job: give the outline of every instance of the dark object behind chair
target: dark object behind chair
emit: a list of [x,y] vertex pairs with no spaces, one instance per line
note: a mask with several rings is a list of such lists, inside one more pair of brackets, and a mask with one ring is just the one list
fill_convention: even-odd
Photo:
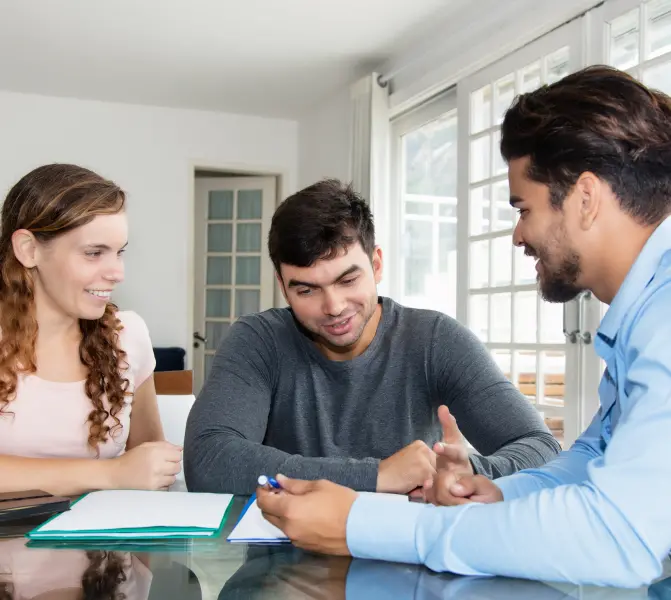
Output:
[[156,364],[155,372],[170,371],[181,371],[185,369],[185,358],[186,352],[183,348],[175,347],[157,348],[153,348]]

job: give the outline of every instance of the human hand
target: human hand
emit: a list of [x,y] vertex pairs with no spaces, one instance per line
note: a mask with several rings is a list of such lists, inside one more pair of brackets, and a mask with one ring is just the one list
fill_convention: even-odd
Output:
[[320,553],[349,556],[346,538],[346,526],[350,510],[358,494],[353,490],[325,480],[311,481],[290,479],[278,474],[277,479],[281,486],[280,491],[263,487],[257,488],[257,503],[265,519],[284,532],[297,547]]
[[382,460],[379,466],[376,492],[407,494],[422,486],[425,480],[434,478],[436,470],[436,455],[423,441],[417,440],[386,459]]
[[145,442],[109,462],[113,472],[112,479],[113,487],[117,489],[129,489],[152,490],[166,489],[175,482],[176,476],[181,470],[182,448],[165,441]]
[[426,482],[423,489],[425,501],[436,505],[451,506],[472,503],[492,503],[504,500],[503,495],[499,487],[486,477],[479,475],[463,475],[447,470],[443,470],[438,472],[434,479]]
[[462,475],[473,475],[474,473],[465,442],[454,417],[450,412],[447,406],[441,405],[438,409],[438,417],[441,424],[443,435],[441,442],[437,442],[433,448],[436,455],[436,471],[447,470]]

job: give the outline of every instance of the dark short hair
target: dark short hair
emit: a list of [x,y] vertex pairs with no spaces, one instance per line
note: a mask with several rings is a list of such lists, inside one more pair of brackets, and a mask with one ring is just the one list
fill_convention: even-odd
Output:
[[501,133],[501,154],[506,161],[526,157],[530,158],[528,175],[532,180],[549,185],[552,205],[559,208],[581,174],[589,171],[608,183],[619,201],[622,209],[641,224],[656,224],[671,212],[671,100],[666,94],[648,88],[628,74],[610,67],[598,65],[575,72],[554,83],[517,97],[505,115]]
[[279,275],[281,263],[306,268],[321,259],[331,259],[356,242],[360,243],[367,255],[372,258],[375,245],[375,238],[373,218],[369,207],[362,197],[354,191],[351,184],[347,185],[336,179],[326,179],[307,187],[284,200],[279,206],[273,216],[268,239],[268,246],[270,257]]

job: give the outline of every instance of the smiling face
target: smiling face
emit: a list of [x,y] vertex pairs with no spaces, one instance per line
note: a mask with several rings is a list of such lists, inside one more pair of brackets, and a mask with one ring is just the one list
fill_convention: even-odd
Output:
[[46,244],[38,241],[24,230],[16,231],[13,237],[15,253],[24,266],[32,269],[35,286],[35,299],[39,311],[44,308],[74,319],[95,320],[101,318],[115,285],[124,279],[124,268],[122,254],[127,243],[128,227],[126,213],[95,216],[89,223],[58,236]]
[[379,320],[379,310],[377,288],[382,276],[382,255],[379,247],[374,250],[372,259],[364,251],[360,243],[355,243],[331,259],[318,260],[313,266],[304,267],[282,264],[278,277],[286,299],[298,321],[314,335],[315,340],[325,351],[328,356],[347,354],[355,356],[363,352],[373,339]]
[[[550,199],[550,191],[548,186],[531,180],[527,174],[529,159],[526,157],[509,161],[509,174],[510,202],[519,211],[519,220],[514,232],[513,239],[516,246],[524,247],[526,255],[537,259],[536,265],[537,275],[540,291],[544,299],[550,302],[565,302],[572,299],[585,289],[580,283],[582,272],[581,257],[572,242],[564,209],[552,206]],[[564,204],[570,203],[572,198],[566,198]]]

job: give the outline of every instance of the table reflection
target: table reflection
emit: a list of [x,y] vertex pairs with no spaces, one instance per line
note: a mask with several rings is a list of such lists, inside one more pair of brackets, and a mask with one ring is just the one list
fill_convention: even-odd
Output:
[[40,549],[26,548],[26,538],[0,540],[0,600],[22,600],[26,599],[45,600],[148,600],[153,576],[147,565],[147,559],[130,553],[99,550]]
[[449,599],[470,600],[556,600],[570,599],[595,600],[627,600],[642,599],[671,600],[671,578],[664,579],[649,587],[632,590],[545,583],[521,579],[466,577],[434,573],[423,567],[316,555],[285,546],[249,546],[245,563],[225,584],[219,595],[219,600],[252,599],[277,599],[358,600],[393,598],[399,600],[428,600]]

